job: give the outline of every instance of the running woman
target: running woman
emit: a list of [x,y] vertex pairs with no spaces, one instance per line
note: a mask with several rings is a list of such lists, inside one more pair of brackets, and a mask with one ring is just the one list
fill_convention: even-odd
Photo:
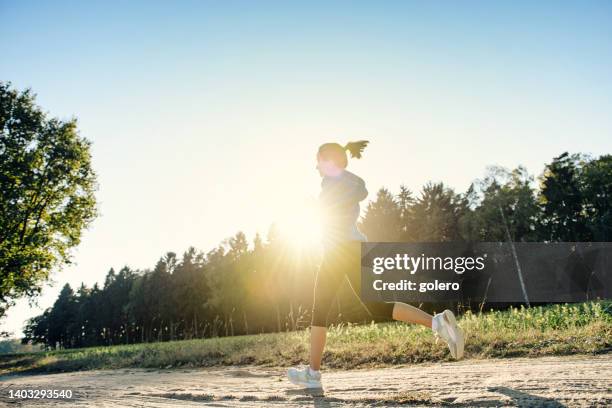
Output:
[[[322,263],[316,277],[312,315],[310,341],[310,365],[303,368],[289,368],[288,377],[293,384],[308,388],[322,388],[320,368],[325,345],[328,324],[327,317],[338,288],[346,276],[356,296],[360,291],[360,242],[367,239],[358,229],[356,223],[360,213],[360,202],[366,198],[368,193],[363,179],[345,169],[348,163],[347,151],[358,160],[369,141],[348,142],[344,147],[337,143],[327,143],[320,146],[317,156],[317,168],[322,178],[321,191],[319,198],[322,216],[323,247],[324,251]],[[464,336],[451,310],[446,310],[433,316],[411,305],[400,303],[375,302],[363,304],[372,317],[392,318],[401,322],[419,324],[429,328],[447,343],[452,357],[456,359],[462,358],[464,347]]]

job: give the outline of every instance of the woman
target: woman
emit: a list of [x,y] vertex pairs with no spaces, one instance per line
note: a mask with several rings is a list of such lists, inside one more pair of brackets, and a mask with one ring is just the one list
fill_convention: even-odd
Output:
[[[355,293],[360,293],[360,242],[366,240],[365,236],[359,231],[356,224],[360,211],[359,203],[366,198],[367,192],[364,181],[356,175],[346,170],[348,163],[347,151],[355,158],[360,158],[369,141],[348,142],[344,147],[337,143],[327,143],[320,146],[317,156],[317,168],[322,178],[322,188],[319,199],[323,216],[323,240],[324,252],[322,264],[316,276],[310,338],[310,365],[304,368],[292,368],[288,370],[288,378],[294,384],[308,388],[322,388],[320,367],[326,340],[327,326],[327,316],[337,291],[344,278],[347,277]],[[435,334],[445,340],[453,357],[459,359],[463,356],[464,336],[451,311],[447,310],[433,316],[415,307],[402,303],[373,302],[375,303],[363,303],[372,317],[392,318],[402,322],[419,324],[432,329]]]

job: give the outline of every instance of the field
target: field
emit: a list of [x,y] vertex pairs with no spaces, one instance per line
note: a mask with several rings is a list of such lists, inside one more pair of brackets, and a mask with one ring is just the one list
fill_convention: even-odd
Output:
[[[100,369],[135,368],[186,368],[255,365],[265,367],[285,367],[307,361],[308,330],[292,332],[167,342],[0,355],[0,374],[43,372],[63,372]],[[577,354],[603,354],[612,350],[612,302],[588,302],[580,304],[550,306],[464,314],[459,321],[466,334],[466,359],[554,356]],[[330,330],[324,360],[325,368],[335,369],[384,367],[403,364],[450,361],[449,354],[444,344],[435,340],[430,331],[424,328],[397,323],[373,323],[368,325],[339,325]]]

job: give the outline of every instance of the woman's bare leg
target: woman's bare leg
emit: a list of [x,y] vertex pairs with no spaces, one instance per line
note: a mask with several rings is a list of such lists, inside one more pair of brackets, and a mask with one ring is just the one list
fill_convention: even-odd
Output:
[[419,324],[429,328],[433,327],[432,326],[432,320],[433,316],[413,306],[404,303],[396,302],[394,305],[393,312],[392,316],[394,320],[402,321],[402,322]]
[[324,349],[326,341],[326,336],[327,328],[318,326],[311,326],[310,345],[310,368],[313,370],[319,370],[321,363]]

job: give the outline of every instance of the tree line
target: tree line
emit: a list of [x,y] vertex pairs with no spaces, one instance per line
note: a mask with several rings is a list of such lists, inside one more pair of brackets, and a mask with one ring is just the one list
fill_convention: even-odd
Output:
[[[42,343],[48,348],[66,348],[212,337],[299,329],[308,326],[313,284],[320,255],[316,250],[295,257],[273,225],[265,239],[257,235],[251,243],[241,231],[206,253],[191,247],[180,257],[170,252],[161,257],[153,269],[141,271],[125,267],[118,271],[110,269],[103,285],[81,286],[75,292],[68,284],[64,286],[53,306],[27,322],[23,342]],[[585,155],[564,153],[552,160],[536,180],[522,166],[512,170],[491,166],[483,178],[476,181],[462,194],[441,183],[427,183],[417,195],[402,185],[396,194],[382,187],[368,204],[360,221],[360,228],[371,241],[438,242],[451,241],[507,241],[509,236],[514,241],[611,241],[612,234],[612,154],[593,158]],[[338,321],[369,321],[366,311],[353,301],[351,290],[343,286],[332,312]]]

